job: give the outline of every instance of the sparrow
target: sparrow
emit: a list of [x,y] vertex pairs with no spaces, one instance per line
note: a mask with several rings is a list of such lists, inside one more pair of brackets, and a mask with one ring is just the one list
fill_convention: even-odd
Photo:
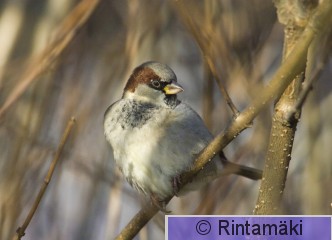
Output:
[[112,147],[115,162],[130,185],[145,195],[150,197],[153,203],[159,206],[164,199],[175,194],[182,195],[189,191],[198,189],[207,183],[220,176],[231,173],[241,175],[254,180],[260,179],[262,174],[260,170],[236,164],[228,161],[222,152],[214,157],[198,174],[193,181],[186,185],[179,191],[177,187],[181,173],[188,171],[195,162],[196,157],[209,143],[213,138],[200,116],[188,105],[178,100],[177,94],[184,90],[177,82],[177,78],[171,67],[158,62],[150,61],[142,64],[134,69],[124,88],[122,98],[108,107],[104,115],[104,132],[106,139]]

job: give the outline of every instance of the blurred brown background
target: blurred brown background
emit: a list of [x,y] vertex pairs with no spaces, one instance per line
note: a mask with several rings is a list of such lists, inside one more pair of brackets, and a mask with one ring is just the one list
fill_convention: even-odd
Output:
[[[172,67],[185,91],[178,97],[188,103],[203,117],[210,130],[215,134],[225,128],[233,116],[204,63],[199,43],[203,43],[217,67],[223,83],[237,107],[241,110],[258,94],[255,90],[262,84],[266,83],[280,64],[283,44],[283,27],[277,21],[275,9],[271,1],[261,0],[244,1],[240,0],[177,1],[149,0],[134,1],[103,0],[74,39],[51,67],[27,88],[23,95],[16,101],[0,119],[0,239],[10,239],[27,214],[43,180],[67,122],[74,115],[77,123],[46,193],[23,239],[112,239],[140,208],[145,199],[129,187],[112,162],[112,153],[104,138],[102,124],[104,112],[109,105],[121,97],[123,87],[132,69],[144,61],[153,60],[165,63]],[[284,208],[288,214],[331,214],[332,190],[332,114],[331,75],[332,65],[330,60],[306,102],[296,136],[291,164],[284,196]],[[79,1],[72,0],[0,0],[0,106],[4,103],[13,90],[21,81],[23,71],[29,60],[40,53],[55,35],[57,27]],[[233,176],[229,176],[214,182],[200,192],[192,193],[182,198],[174,198],[168,208],[175,214],[251,214],[254,208],[260,183]],[[245,131],[224,150],[229,159],[251,166],[262,168],[268,141],[272,106],[257,117],[252,128]],[[163,215],[159,214],[140,233],[137,239],[164,239]]]

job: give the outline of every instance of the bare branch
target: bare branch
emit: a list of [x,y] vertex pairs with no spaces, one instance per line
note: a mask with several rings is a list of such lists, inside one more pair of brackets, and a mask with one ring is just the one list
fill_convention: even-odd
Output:
[[175,10],[178,11],[179,15],[182,19],[182,20],[186,25],[189,30],[192,34],[201,50],[202,55],[218,85],[220,91],[225,99],[226,102],[230,108],[235,119],[238,116],[239,112],[235,106],[228,93],[222,82],[220,75],[217,70],[215,64],[213,60],[213,48],[212,43],[210,43],[209,35],[212,33],[208,32],[205,32],[202,34],[203,29],[198,29],[195,25],[191,17],[186,10],[186,8],[183,3],[183,1],[175,1],[174,4],[176,5]]
[[218,74],[214,64],[209,56],[205,55],[205,59],[207,63],[214,78],[215,78],[218,85],[220,91],[224,97],[227,104],[230,108],[233,114],[233,117],[236,118],[239,114],[240,113],[238,109],[236,107],[229,95],[226,89],[222,83],[222,81]]
[[203,98],[203,105],[202,116],[205,123],[208,129],[211,131],[213,125],[212,116],[214,105],[213,97],[214,83],[212,74],[206,62],[204,62],[204,69]]
[[115,239],[118,240],[122,240],[133,239],[136,234],[146,225],[149,221],[159,210],[155,205],[151,204],[146,204],[132,219],[127,225]]
[[312,75],[308,81],[304,83],[304,86],[295,104],[289,111],[287,116],[286,117],[287,121],[291,122],[295,115],[302,107],[308,95],[312,88],[313,83],[317,81],[319,78],[324,68],[325,64],[326,63],[320,62],[317,67],[314,71]]
[[65,144],[74,125],[76,120],[72,117],[67,124],[66,128],[63,134],[58,147],[55,154],[43,183],[35,200],[24,222],[21,227],[18,228],[15,235],[13,236],[13,240],[18,239],[18,240],[22,238],[25,234],[25,232],[37,209],[42,199],[50,181],[54,172],[56,165],[57,164],[59,160]]
[[[302,60],[298,62],[298,70],[291,83],[285,90],[275,106],[275,111],[273,117],[268,150],[266,156],[265,164],[263,172],[263,176],[256,205],[254,211],[255,214],[279,214],[283,212],[280,205],[284,191],[289,167],[297,123],[300,117],[301,112],[301,108],[296,107],[296,102],[299,97],[306,67],[302,62],[307,60],[307,55],[310,43],[303,51]],[[278,16],[280,21],[284,21],[287,25],[285,27],[285,36],[283,61],[286,63],[288,59],[292,57],[298,47],[303,41],[303,35],[307,34],[311,31],[316,35],[324,30],[324,25],[329,26],[331,19],[332,3],[329,1],[322,2],[308,21],[307,26],[303,31],[302,23],[306,19],[305,14],[300,22],[297,17],[294,13],[291,17],[286,13],[287,20],[284,19],[284,9],[289,9],[287,8],[295,2],[286,0],[287,1],[276,1],[279,15]],[[295,109],[293,121],[287,121],[288,113],[290,109]],[[309,17],[310,15],[310,10],[300,6],[300,11],[304,10]]]

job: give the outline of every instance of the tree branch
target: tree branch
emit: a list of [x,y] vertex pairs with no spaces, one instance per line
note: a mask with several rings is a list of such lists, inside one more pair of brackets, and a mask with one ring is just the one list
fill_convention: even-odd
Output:
[[[301,63],[307,59],[308,46],[304,50],[303,60],[299,64],[299,69],[292,82],[287,88],[276,104],[271,129],[269,144],[265,162],[261,184],[257,201],[254,212],[256,214],[281,214],[280,203],[283,195],[290,161],[297,123],[300,117],[301,111],[300,107],[296,106],[301,90],[306,65]],[[307,28],[303,31],[302,23],[307,20],[304,16],[309,16],[311,9],[307,9],[306,6],[299,6],[303,3],[298,3],[299,9],[293,9],[294,14],[285,14],[285,9],[289,10],[294,3],[293,1],[285,0],[274,1],[278,9],[278,17],[280,22],[286,23],[285,32],[284,57],[283,57],[284,65],[290,57],[291,58],[298,44],[302,43],[304,34],[308,33],[308,29],[316,35],[318,30],[323,31],[323,24],[329,25],[328,15],[332,14],[332,9],[330,1],[326,1],[321,4],[308,23]],[[288,121],[288,117],[293,108],[296,108],[295,117]],[[301,21],[299,22],[299,16],[295,14],[301,14]]]
[[76,120],[72,117],[67,124],[66,128],[63,134],[58,147],[55,154],[43,183],[35,200],[24,222],[21,227],[18,228],[15,235],[13,236],[13,240],[17,240],[16,239],[20,240],[25,234],[25,232],[41,201],[47,188],[50,181],[54,172],[56,165],[57,164],[59,160],[65,144],[74,125]]
[[[217,69],[213,60],[213,43],[210,42],[211,38],[209,37],[214,33],[212,28],[208,28],[199,29],[194,23],[191,17],[185,7],[183,1],[175,1],[174,4],[176,5],[175,9],[179,14],[185,24],[193,36],[197,43],[202,53],[202,55],[213,76],[216,81],[220,91],[225,100],[227,104],[230,108],[233,114],[234,119],[238,116],[239,112],[236,107],[223,84],[220,73],[219,75]],[[205,8],[210,7],[207,1]],[[211,26],[208,24],[208,20],[205,20],[207,26]],[[208,14],[205,15],[208,16]]]
[[[323,70],[326,63],[326,61],[321,61],[323,62],[319,62],[313,73],[309,80],[306,82],[305,83],[301,92],[296,102],[286,114],[287,114],[286,117],[287,122],[292,122],[296,114],[302,107],[308,95],[312,88],[313,83],[317,81],[319,78]],[[327,60],[328,53],[326,56],[325,60]]]

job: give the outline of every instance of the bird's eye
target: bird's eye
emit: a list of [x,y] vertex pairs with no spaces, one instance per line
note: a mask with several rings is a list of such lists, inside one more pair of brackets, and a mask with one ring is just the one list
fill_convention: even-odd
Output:
[[161,85],[159,81],[157,80],[151,80],[151,82],[152,86],[156,88],[160,88]]

